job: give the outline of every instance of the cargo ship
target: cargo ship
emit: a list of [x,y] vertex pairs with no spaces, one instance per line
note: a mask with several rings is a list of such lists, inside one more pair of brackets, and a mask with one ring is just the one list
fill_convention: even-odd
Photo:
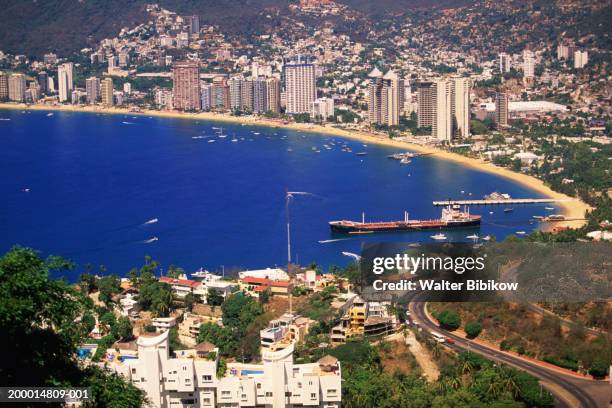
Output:
[[463,228],[480,226],[481,218],[479,215],[471,215],[468,208],[461,211],[448,206],[442,209],[442,213],[441,218],[437,219],[423,220],[412,220],[408,218],[408,213],[404,212],[404,220],[398,221],[365,222],[365,215],[362,214],[362,222],[345,220],[335,221],[328,222],[332,232],[339,233],[358,234],[380,232],[414,231],[425,230]]

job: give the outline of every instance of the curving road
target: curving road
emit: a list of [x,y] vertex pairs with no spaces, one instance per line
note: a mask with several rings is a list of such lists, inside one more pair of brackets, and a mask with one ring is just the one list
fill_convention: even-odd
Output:
[[426,331],[434,330],[443,334],[454,341],[454,344],[445,344],[450,348],[461,351],[466,350],[480,354],[494,361],[500,362],[524,371],[540,379],[544,387],[548,389],[555,397],[558,407],[582,407],[586,408],[609,407],[609,403],[612,396],[612,386],[606,382],[582,379],[560,373],[517,357],[504,353],[499,350],[476,343],[447,331],[441,328],[429,319],[425,311],[425,303],[419,301],[418,295],[408,305],[412,318],[417,320]]

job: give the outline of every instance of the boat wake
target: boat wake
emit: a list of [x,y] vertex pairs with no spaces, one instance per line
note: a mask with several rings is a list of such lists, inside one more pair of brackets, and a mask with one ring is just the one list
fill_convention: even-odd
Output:
[[348,240],[350,240],[353,238],[342,238],[338,239],[333,239],[323,240],[319,240],[318,243],[323,244],[336,242]]
[[147,240],[144,240],[143,243],[148,244],[158,241],[160,239],[157,237],[153,237]]
[[122,124],[129,125],[133,125],[136,123],[126,121],[122,121]]
[[157,223],[159,221],[158,218],[155,218],[151,219],[142,224],[143,225],[149,225]]

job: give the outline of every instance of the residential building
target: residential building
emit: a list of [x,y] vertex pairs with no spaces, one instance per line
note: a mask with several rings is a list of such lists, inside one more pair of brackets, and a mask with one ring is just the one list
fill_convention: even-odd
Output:
[[200,84],[199,77],[199,63],[195,61],[178,61],[173,64],[173,109],[193,111],[194,110],[198,111],[201,110]]
[[173,109],[173,98],[172,91],[168,89],[163,88],[159,88],[154,91],[155,104],[161,108]]
[[534,53],[530,50],[527,49],[523,51],[523,79],[526,84],[532,84],[534,80],[535,76],[535,62]]
[[59,101],[64,102],[70,99],[73,88],[73,63],[63,63],[58,68],[58,85]]
[[499,56],[499,65],[498,63],[499,72],[502,74],[510,72],[511,66],[511,60],[510,56],[506,53],[500,53]]
[[118,63],[119,67],[127,67],[129,63],[130,59],[129,55],[127,51],[120,51],[118,55]]
[[508,126],[509,120],[509,101],[508,94],[504,92],[496,92],[495,107],[495,119],[498,129]]
[[28,100],[32,102],[32,103],[36,103],[40,98],[41,97],[40,88],[37,81],[31,81],[27,90],[26,91],[26,100]]
[[218,76],[213,79],[211,99],[211,105],[212,109],[219,111],[225,111],[231,109],[230,93],[230,89],[226,79],[224,76]]
[[268,110],[269,112],[280,113],[280,82],[278,78],[271,77],[267,79],[267,88],[266,86],[267,92]]
[[325,121],[334,116],[334,99],[326,97],[316,99],[312,104],[311,117],[316,120]]
[[248,276],[240,280],[241,289],[246,291],[251,295],[255,296],[268,291],[272,294],[282,295],[286,296],[290,295],[294,287],[291,281],[287,280],[275,280],[263,278],[249,277]]
[[167,331],[173,327],[177,326],[178,322],[178,316],[172,316],[168,317],[162,317],[152,318],[151,325],[155,327],[158,332],[163,332]]
[[453,77],[451,80],[451,104],[452,126],[452,133],[454,138],[468,138],[470,135],[470,95],[471,83],[469,78],[461,77]]
[[400,113],[403,107],[404,83],[392,69],[383,75],[377,67],[369,73],[368,98],[368,116],[370,124],[381,124],[389,126],[395,126],[399,124]]
[[433,113],[432,130],[432,136],[441,142],[450,142],[453,134],[451,96],[451,82],[445,79],[438,79],[433,81],[432,100]]
[[201,109],[204,111],[208,111],[211,109],[212,93],[212,86],[211,84],[203,83],[200,88],[201,96]]
[[283,67],[285,79],[286,103],[286,112],[289,114],[295,114],[310,113],[311,104],[317,97],[316,87],[315,66],[309,62],[308,58],[299,55],[296,59],[288,62]]
[[589,52],[585,51],[576,50],[574,53],[574,68],[577,69],[581,69],[585,66],[587,65],[588,61],[588,53]]
[[45,64],[47,64],[52,65],[57,63],[57,55],[54,53],[46,53],[45,55],[44,53],[43,60]]
[[342,316],[340,324],[332,328],[330,337],[332,344],[341,344],[351,339],[383,335],[392,334],[398,327],[396,317],[389,314],[387,310],[387,304],[379,302],[366,302],[358,296],[355,296],[347,306],[345,314]]
[[48,85],[48,77],[49,79],[47,72],[43,71],[42,71],[38,73],[37,78],[40,89],[41,94],[43,94],[47,93]]
[[260,330],[260,339],[262,350],[265,349],[272,351],[282,350],[292,344],[303,342],[311,326],[315,321],[311,319],[297,315],[286,313],[277,319],[271,320],[266,329]]
[[11,74],[8,80],[8,96],[9,100],[17,102],[25,102],[26,80],[24,74],[17,73],[15,74]]
[[569,48],[567,45],[559,44],[557,47],[557,59],[563,59],[568,60],[570,57]]
[[127,82],[126,81],[123,85],[123,93],[126,95],[131,95],[132,89],[131,83]]
[[238,275],[239,279],[243,279],[246,277],[252,277],[269,279],[274,280],[289,280],[289,275],[283,270],[279,268],[265,268],[267,269],[255,270],[247,270],[239,272]]
[[434,110],[433,101],[434,83],[430,81],[422,81],[417,84],[417,124],[418,128],[433,127]]
[[114,89],[113,88],[113,83],[112,78],[108,77],[101,81],[100,89],[101,101],[104,106],[114,106],[113,93]]
[[139,337],[137,341],[137,358],[131,358],[119,363],[118,358],[108,363],[109,368],[117,372],[145,392],[148,399],[153,407],[167,408],[174,407],[199,407],[203,408],[226,407],[246,407],[295,408],[300,407],[341,408],[341,366],[338,360],[330,356],[325,356],[316,363],[304,364],[294,364],[293,360],[294,344],[280,351],[262,351],[262,364],[228,363],[225,377],[217,377],[218,351],[212,344],[204,344],[200,349],[176,351],[174,359],[169,354],[169,332],[166,331],[154,337]]
[[0,72],[0,100],[7,100],[9,97],[9,83],[8,78],[9,78],[7,74],[3,72]]
[[239,76],[234,76],[229,79],[228,82],[230,97],[230,108],[233,110],[244,110],[243,95],[243,89],[245,86],[245,78],[241,75],[237,75]]
[[169,284],[171,287],[175,296],[182,299],[188,294],[193,294],[195,290],[201,286],[202,282],[186,279],[177,279],[165,276],[159,277],[159,282]]
[[268,103],[267,96],[268,98],[267,85],[267,81],[265,77],[260,77],[253,80],[252,84],[253,94],[253,111],[259,113],[264,113],[268,111]]
[[100,82],[99,78],[95,77],[91,77],[86,80],[86,95],[87,93],[86,99],[88,104],[96,104],[100,97]]

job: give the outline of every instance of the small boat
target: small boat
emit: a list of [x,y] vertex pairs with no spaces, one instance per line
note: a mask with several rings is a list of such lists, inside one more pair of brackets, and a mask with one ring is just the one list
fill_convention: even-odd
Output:
[[467,239],[477,240],[481,238],[476,234],[474,234],[466,236]]
[[151,243],[159,240],[159,238],[158,237],[154,237],[150,239],[143,241],[146,243]]
[[486,236],[482,238],[482,240],[487,241],[491,240],[491,236],[490,235],[486,235]]
[[158,218],[154,218],[152,219],[151,219],[145,222],[144,224],[147,225],[153,224],[158,222],[159,221]]
[[513,208],[504,208],[504,213],[509,213],[513,212]]
[[253,132],[254,135],[260,135],[260,133],[258,132]]
[[553,211],[556,209],[553,207],[545,207],[545,210],[549,211]]
[[405,165],[410,164],[411,162],[411,160],[407,158],[404,158],[400,160],[400,164]]
[[207,142],[209,143],[213,143],[217,140],[214,139],[212,139]]
[[527,233],[524,231],[517,231],[516,234],[519,235],[524,235]]
[[9,121],[12,119],[8,118],[0,118],[0,121]]
[[206,137],[204,136],[192,136],[192,139],[203,139]]
[[213,130],[220,130],[223,128],[216,127],[212,127]]
[[407,246],[411,247],[419,247],[422,245],[419,243],[412,243]]
[[544,217],[539,215],[535,215],[531,217],[538,220],[540,220],[544,219]]
[[437,241],[447,240],[445,239],[447,239],[446,235],[442,234],[443,233],[439,233],[432,236],[430,237],[433,239]]
[[493,211],[489,211],[490,216],[491,215],[495,213]]
[[465,194],[465,191],[463,190],[460,191],[461,194]]
[[25,188],[20,191],[25,192],[27,193],[30,192],[30,188]]
[[230,141],[234,143],[238,142],[238,139],[235,138]]
[[122,121],[122,124],[129,125],[133,125],[134,123],[126,121]]
[[287,149],[288,152],[292,152],[294,150],[290,148]]
[[50,117],[54,115],[54,113],[52,112],[49,113],[45,116]]
[[367,152],[359,152],[355,154],[358,156],[364,156],[368,154]]

